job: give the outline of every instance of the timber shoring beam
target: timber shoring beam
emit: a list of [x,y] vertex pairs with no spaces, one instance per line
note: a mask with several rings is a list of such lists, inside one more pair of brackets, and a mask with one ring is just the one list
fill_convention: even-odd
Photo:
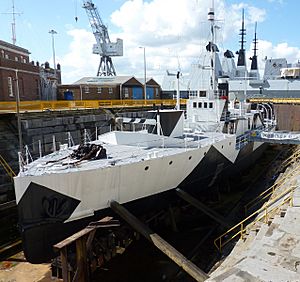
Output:
[[190,261],[157,234],[153,232],[150,228],[143,223],[126,209],[116,201],[111,201],[110,206],[113,210],[115,212],[122,218],[137,231],[145,237],[149,241],[154,244],[157,248],[165,254],[178,265],[197,281],[204,281],[210,277]]
[[209,216],[224,227],[229,228],[233,226],[224,218],[224,217],[213,210],[209,208],[198,200],[190,195],[184,191],[178,188],[177,187],[176,192],[182,199],[183,199]]
[[120,226],[119,221],[115,220],[111,217],[107,217],[95,222],[91,222],[87,227],[58,243],[53,246],[55,251],[60,251],[62,268],[62,277],[64,282],[70,282],[70,274],[68,269],[67,248],[71,243],[76,243],[76,262],[77,268],[74,275],[72,281],[78,281],[82,282],[89,281],[89,274],[87,262],[87,254],[89,250],[97,228],[105,228],[116,227]]

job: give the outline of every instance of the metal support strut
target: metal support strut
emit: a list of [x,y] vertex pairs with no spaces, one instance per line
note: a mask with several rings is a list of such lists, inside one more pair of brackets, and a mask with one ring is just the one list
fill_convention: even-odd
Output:
[[141,234],[161,251],[165,254],[192,277],[197,281],[203,281],[209,278],[209,276],[190,261],[157,234],[153,232],[150,228],[143,223],[116,201],[110,201],[110,207],[129,224],[137,231]]
[[198,200],[182,190],[178,188],[176,190],[177,195],[195,207],[199,209],[209,216],[217,222],[223,226],[227,228],[229,228],[234,224],[226,223],[229,221],[224,218],[224,217],[213,210],[209,208]]

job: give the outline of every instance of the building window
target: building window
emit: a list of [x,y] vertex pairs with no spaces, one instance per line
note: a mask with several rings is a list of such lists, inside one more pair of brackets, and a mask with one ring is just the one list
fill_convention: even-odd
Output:
[[19,78],[18,84],[19,88],[19,93],[20,97],[24,97],[23,98],[25,97],[24,92],[24,83],[23,78]]
[[100,94],[102,93],[102,88],[101,87],[97,87],[97,93]]
[[202,102],[198,102],[198,108],[202,108]]
[[204,108],[207,108],[207,102],[204,102]]
[[206,97],[206,91],[199,91],[199,96],[202,97]]
[[19,59],[18,57],[17,57],[15,57],[15,61],[17,61],[18,63]]
[[1,56],[4,58],[5,57],[4,52],[4,50],[1,50]]
[[197,108],[197,102],[193,102],[193,108]]
[[210,102],[209,104],[209,108],[213,108],[213,102]]
[[9,55],[7,54],[5,54],[5,59],[9,59]]
[[85,93],[89,93],[89,87],[88,86],[84,86],[84,91]]
[[128,98],[129,96],[129,90],[126,86],[124,89],[124,98]]
[[159,89],[157,88],[155,88],[155,93],[156,97],[159,97]]
[[190,97],[196,97],[197,95],[197,91],[191,90],[189,92]]
[[36,95],[37,99],[40,99],[40,91],[39,84],[39,80],[36,79],[35,81]]
[[108,92],[110,95],[113,94],[113,88],[110,87],[108,91]]
[[12,77],[8,77],[8,91],[9,97],[14,97],[13,88],[13,81]]

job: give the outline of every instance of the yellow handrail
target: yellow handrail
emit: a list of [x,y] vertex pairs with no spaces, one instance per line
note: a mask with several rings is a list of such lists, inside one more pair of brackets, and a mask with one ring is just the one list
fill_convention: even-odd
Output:
[[[280,179],[275,183],[248,203],[244,206],[245,212],[246,215],[249,209],[262,201],[272,194],[272,193],[284,184],[289,180],[288,178],[293,175],[298,175],[300,172],[300,165],[297,165],[295,168],[286,175]],[[296,174],[293,173],[296,172]]]
[[286,167],[291,163],[297,160],[297,159],[300,155],[300,149],[297,149],[292,155],[282,162],[282,165]]
[[[176,100],[170,99],[155,99],[151,100],[86,100],[50,101],[20,101],[19,108],[21,112],[28,111],[43,111],[50,110],[54,111],[58,110],[91,109],[95,109],[109,107],[137,107],[158,105],[175,106],[176,104]],[[0,102],[0,112],[6,113],[9,112],[16,112],[16,102]],[[186,100],[181,98],[180,103],[182,104],[186,104]]]
[[2,156],[0,154],[0,163],[3,167],[6,172],[10,177],[12,180],[14,176],[16,176],[15,172],[12,169]]
[[300,102],[300,98],[249,98],[250,102],[257,103],[266,103],[281,104],[299,104]]
[[[270,214],[275,210],[275,211],[280,207],[287,202],[292,200],[293,194],[294,193],[292,193],[297,186],[291,186],[290,188],[284,191],[269,202],[263,207],[259,209],[237,224],[224,233],[214,240],[214,244],[216,247],[220,252],[222,251],[222,247],[239,235],[240,235],[242,239],[245,232],[246,233],[247,228],[249,228],[257,222],[264,218],[268,219]],[[291,193],[287,199],[286,199],[277,206],[268,211],[268,208],[284,196],[291,191]],[[247,226],[246,227],[246,222],[253,217],[262,212],[264,212],[262,216],[261,216],[257,219]],[[239,231],[234,234],[230,237],[228,238],[224,241],[222,241],[223,237],[227,236],[230,233],[239,228]]]

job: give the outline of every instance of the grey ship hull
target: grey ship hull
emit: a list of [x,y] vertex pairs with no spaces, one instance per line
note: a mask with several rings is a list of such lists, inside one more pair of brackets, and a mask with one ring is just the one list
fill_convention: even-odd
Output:
[[[90,222],[112,214],[111,209],[104,209],[96,211],[94,217],[86,217],[82,219],[64,223],[62,222],[69,217],[77,205],[77,200],[67,196],[58,193],[48,188],[33,184],[27,191],[29,196],[22,198],[18,206],[20,216],[19,221],[21,228],[22,239],[24,252],[27,260],[32,263],[43,263],[58,255],[53,252],[53,245],[83,228]],[[246,169],[258,159],[265,149],[266,145],[262,145],[254,150],[254,143],[249,143],[241,149],[235,163],[232,163],[228,160],[217,150],[212,147],[193,171],[182,182],[179,187],[195,194],[199,194],[205,190],[207,191],[212,182],[223,180],[233,176]],[[177,196],[173,189],[168,191],[157,194],[127,203],[123,205],[136,215],[144,214],[155,209],[161,209],[169,205]],[[45,207],[40,207],[38,203],[42,203],[42,198],[49,197],[49,193],[60,202],[68,203],[69,210],[62,210],[55,218],[51,214],[51,219],[47,220],[47,215],[43,215],[41,211]],[[40,214],[41,218],[32,222],[28,222],[28,214]],[[34,207],[30,204],[34,202],[37,203]]]

